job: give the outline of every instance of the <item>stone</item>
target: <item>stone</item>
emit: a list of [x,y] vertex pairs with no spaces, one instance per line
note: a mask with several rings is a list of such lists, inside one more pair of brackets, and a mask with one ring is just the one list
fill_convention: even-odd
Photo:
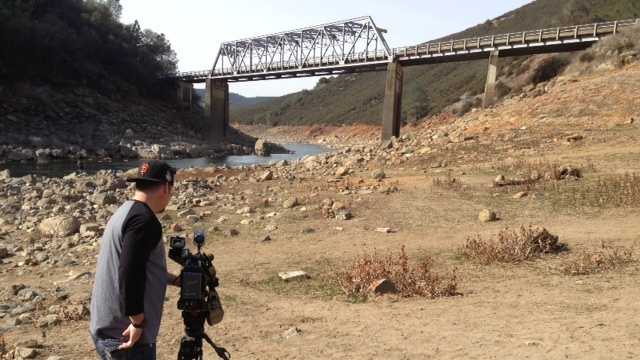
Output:
[[91,233],[97,233],[100,229],[100,225],[95,223],[88,223],[86,224],[81,224],[80,229],[79,231],[81,235],[83,235]]
[[298,270],[299,271],[279,272],[278,274],[279,278],[283,280],[283,281],[300,280],[307,279],[310,277],[309,276],[306,272]]
[[7,169],[5,170],[0,171],[0,180],[7,180],[11,178],[11,174],[9,170]]
[[381,279],[376,281],[369,286],[368,292],[378,295],[388,294],[393,293],[397,293],[397,289],[394,283],[390,280],[385,278],[386,279]]
[[179,217],[181,217],[185,218],[191,215],[197,215],[193,209],[185,209],[187,210],[180,211],[178,214]]
[[16,358],[19,359],[32,359],[37,357],[38,353],[37,349],[22,347],[17,347],[15,350]]
[[390,228],[386,227],[380,227],[375,229],[376,232],[385,233],[392,233],[396,232],[396,231]]
[[497,219],[497,215],[495,212],[488,209],[484,209],[479,213],[478,217],[479,221],[483,222],[483,223],[496,221]]
[[268,170],[259,176],[258,180],[262,182],[267,181],[269,181],[273,179],[273,172],[269,170]]
[[236,214],[242,215],[246,214],[250,214],[254,212],[254,208],[253,210],[252,208],[247,206],[248,207],[244,207],[236,211]]
[[352,219],[353,217],[352,213],[348,210],[344,209],[346,210],[341,210],[336,213],[335,218],[335,219],[344,221]]
[[267,235],[263,237],[260,241],[261,242],[268,242],[272,241],[272,237],[271,239],[270,235]]
[[278,226],[273,224],[270,224],[265,227],[265,231],[270,232],[274,231],[278,229]]
[[59,324],[60,320],[56,314],[51,314],[39,319],[38,320],[36,326],[42,328],[44,328],[54,326]]
[[519,192],[514,195],[513,196],[514,199],[521,199],[529,195],[528,194],[526,191],[522,191],[524,192]]
[[230,230],[225,230],[223,231],[223,235],[229,237],[234,237],[239,235],[239,234],[238,230],[234,229],[228,229]]
[[171,225],[171,230],[174,232],[180,232],[184,230],[182,226],[178,223],[175,223]]
[[303,333],[304,332],[300,329],[296,327],[292,327],[284,332],[283,335],[283,336],[285,339],[289,339],[295,337],[301,336]]
[[269,143],[262,139],[258,139],[255,144],[254,149],[255,154],[258,156],[266,157],[271,155],[271,148],[269,145]]
[[384,171],[382,170],[376,170],[372,172],[372,178],[376,180],[382,180],[386,178],[386,175]]
[[341,177],[349,174],[349,169],[346,167],[339,167],[335,172],[335,176],[337,176]]
[[44,235],[62,237],[69,236],[74,234],[78,232],[80,228],[80,223],[75,217],[67,216],[62,215],[49,218],[41,222],[38,226],[38,230]]
[[566,141],[569,143],[577,142],[583,140],[584,138],[582,135],[578,134],[573,134],[567,137],[566,136]]
[[117,197],[112,193],[108,192],[106,193],[99,193],[92,196],[91,199],[92,202],[98,205],[111,205],[119,203]]
[[284,209],[290,209],[295,207],[299,205],[298,199],[295,196],[284,201],[282,205]]

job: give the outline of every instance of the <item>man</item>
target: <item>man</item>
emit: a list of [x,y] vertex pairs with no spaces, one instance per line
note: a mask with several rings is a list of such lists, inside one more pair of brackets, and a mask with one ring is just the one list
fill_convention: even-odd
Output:
[[179,286],[179,278],[167,272],[165,250],[162,238],[162,227],[155,214],[162,213],[171,199],[176,170],[164,162],[150,161],[141,163],[136,177],[128,178],[128,182],[135,182],[135,194],[132,200],[126,201],[113,215],[109,221],[101,240],[94,287],[91,302],[91,319],[90,330],[97,352],[101,359],[155,360],[155,344],[160,324],[167,284]]

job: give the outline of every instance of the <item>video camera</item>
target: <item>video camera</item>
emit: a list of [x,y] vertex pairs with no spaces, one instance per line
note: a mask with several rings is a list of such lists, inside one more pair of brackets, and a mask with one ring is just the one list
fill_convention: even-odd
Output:
[[214,349],[220,358],[229,360],[230,356],[225,349],[215,345],[204,331],[204,322],[206,318],[208,325],[214,325],[222,321],[224,314],[216,289],[219,283],[213,263],[214,255],[208,255],[202,252],[202,248],[205,242],[204,232],[195,232],[194,241],[198,251],[193,255],[186,245],[185,237],[175,236],[170,238],[169,258],[181,265],[182,269],[179,276],[181,285],[180,295],[177,306],[182,312],[186,335],[182,338],[178,355],[178,360],[202,360],[202,339],[206,340]]

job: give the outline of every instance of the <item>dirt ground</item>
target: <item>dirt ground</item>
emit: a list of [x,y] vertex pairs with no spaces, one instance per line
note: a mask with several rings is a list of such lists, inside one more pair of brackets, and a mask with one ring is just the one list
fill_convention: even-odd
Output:
[[[591,91],[606,80],[599,76],[560,86],[559,90],[571,88],[585,97],[556,96],[552,93],[533,99],[526,99],[465,117],[470,133],[487,134],[486,126],[499,128],[495,135],[505,133],[517,135],[457,149],[451,162],[443,167],[431,167],[433,157],[413,157],[401,164],[386,164],[384,184],[397,186],[398,193],[362,192],[340,193],[322,177],[274,181],[228,183],[218,189],[219,194],[245,194],[249,203],[276,191],[298,197],[310,210],[283,210],[278,204],[256,210],[260,214],[276,211],[280,215],[248,225],[239,224],[244,217],[232,211],[215,210],[206,226],[217,225],[216,219],[224,214],[240,233],[236,238],[210,234],[205,250],[214,254],[221,285],[219,289],[226,312],[225,321],[207,332],[230,351],[233,359],[632,359],[640,357],[639,288],[640,273],[637,262],[595,275],[567,276],[557,269],[578,250],[597,248],[603,242],[636,249],[640,240],[640,204],[624,206],[613,203],[600,206],[575,206],[557,200],[547,188],[529,189],[529,196],[517,200],[512,197],[519,189],[499,191],[489,186],[495,177],[506,172],[503,164],[519,160],[571,164],[584,170],[584,178],[569,186],[580,187],[597,179],[640,170],[640,127],[630,121],[633,112],[640,114],[639,99],[640,69],[636,67],[606,75],[616,85],[606,90],[624,92],[607,116],[599,117],[598,101],[612,102],[607,94],[596,95]],[[359,255],[375,250],[382,254],[397,251],[404,245],[412,260],[430,254],[441,271],[457,270],[460,296],[436,299],[376,297],[364,302],[351,302],[332,281],[332,275],[344,269]],[[570,248],[568,252],[518,264],[481,265],[459,257],[457,251],[468,236],[478,233],[491,237],[504,228],[531,224],[544,226]],[[50,353],[66,359],[94,359],[95,355],[88,334],[88,321],[70,321],[45,332]],[[175,359],[183,327],[176,305],[177,289],[169,289],[158,347],[159,359]],[[354,219],[345,222],[326,218],[310,206],[326,198],[343,201],[353,211]],[[53,282],[69,277],[64,268],[28,278],[5,272],[0,278],[3,284]],[[372,162],[341,180],[341,184],[376,184],[369,173],[382,165]],[[301,282],[283,283],[277,279],[278,271],[306,270],[312,278]],[[4,335],[8,343],[27,337],[41,336],[41,330],[26,327]],[[432,180],[449,174],[462,184],[461,190],[436,187]],[[88,296],[92,285],[92,278],[73,283],[74,297]],[[478,222],[478,213],[486,207],[496,211],[500,219],[491,223]],[[565,106],[592,98],[588,114]],[[561,137],[570,132],[584,134],[584,139],[567,144]],[[554,116],[558,121],[539,120],[541,111]],[[398,230],[389,234],[373,231],[380,226]],[[210,347],[205,348],[205,359],[216,359]],[[277,230],[265,232],[266,224],[277,224]],[[259,241],[269,233],[272,241]],[[74,272],[96,270],[89,266]],[[299,329],[288,337],[290,328]]]

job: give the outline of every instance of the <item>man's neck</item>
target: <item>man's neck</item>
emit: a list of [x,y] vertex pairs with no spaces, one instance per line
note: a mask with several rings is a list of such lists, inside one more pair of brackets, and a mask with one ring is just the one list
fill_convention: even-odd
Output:
[[149,197],[144,193],[140,191],[136,191],[133,198],[134,200],[145,203],[155,214],[159,211],[155,207],[153,203],[149,201]]

